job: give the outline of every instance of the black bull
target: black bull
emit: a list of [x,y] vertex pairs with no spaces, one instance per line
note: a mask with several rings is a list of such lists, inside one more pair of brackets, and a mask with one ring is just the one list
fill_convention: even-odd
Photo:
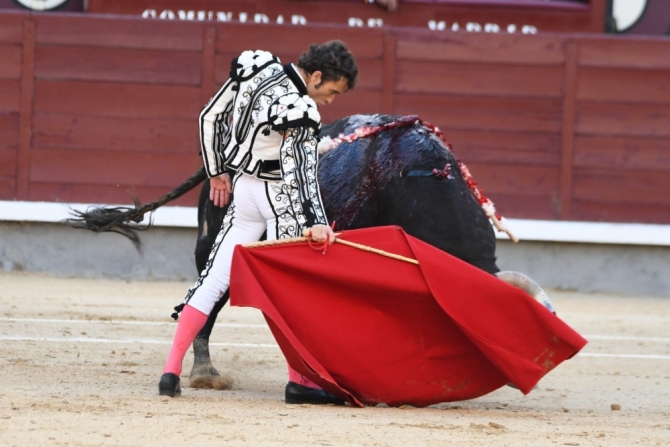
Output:
[[[491,224],[463,178],[458,162],[450,150],[431,130],[419,122],[400,127],[349,143],[343,143],[320,157],[318,174],[322,196],[329,221],[336,222],[336,231],[386,225],[398,225],[410,234],[483,270],[493,274],[499,271],[495,261],[496,240]],[[203,270],[215,238],[227,209],[215,207],[209,199],[209,181],[206,179],[200,195],[198,209],[198,237],[195,253],[197,271]],[[195,360],[191,376],[191,386],[203,387],[216,386],[218,373],[211,365],[208,347],[210,334],[218,314],[229,298],[227,291],[215,308],[194,343]],[[354,115],[322,128],[321,136],[336,137],[341,134],[349,135],[362,126],[375,126],[392,122],[396,117],[381,115]]]

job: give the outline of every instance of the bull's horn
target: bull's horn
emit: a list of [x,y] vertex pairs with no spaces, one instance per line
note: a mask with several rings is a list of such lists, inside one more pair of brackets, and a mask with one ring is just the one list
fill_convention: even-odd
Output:
[[538,284],[526,275],[517,272],[509,271],[503,271],[496,273],[496,276],[503,281],[511,285],[519,288],[523,290],[533,297],[537,301],[543,305],[553,313],[556,313],[554,308],[548,296]]

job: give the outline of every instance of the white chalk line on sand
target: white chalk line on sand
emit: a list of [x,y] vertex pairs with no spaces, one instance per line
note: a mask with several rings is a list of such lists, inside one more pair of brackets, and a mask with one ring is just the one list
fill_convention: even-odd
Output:
[[[16,318],[0,317],[0,322],[52,323],[70,323],[77,324],[81,323],[94,324],[125,325],[175,325],[176,321],[157,321],[135,320],[100,320],[54,319]],[[642,337],[628,336],[606,335],[582,335],[588,340],[610,340],[627,341],[650,342],[663,342],[670,343],[670,338],[662,337]],[[216,323],[216,325],[221,327],[242,328],[267,328],[267,324],[222,323]]]
[[[157,321],[135,320],[88,320],[66,319],[46,319],[24,318],[0,318],[0,322],[4,321],[9,322],[45,323],[71,323],[76,324],[80,323],[95,324],[126,325],[175,325],[177,321]],[[266,328],[268,324],[217,323],[215,324],[218,326],[226,327],[249,328]]]
[[670,338],[658,337],[646,337],[624,336],[596,335],[584,335],[582,336],[588,340],[605,340],[628,341],[640,341],[659,342],[670,343]]
[[[143,339],[111,339],[74,337],[70,338],[44,337],[14,336],[0,336],[0,341],[29,341],[52,342],[92,343],[142,344],[150,344],[169,345],[173,342],[169,340]],[[278,348],[278,344],[248,343],[210,343],[210,346],[241,347],[264,348]]]
[[[26,341],[49,342],[91,343],[104,343],[109,344],[113,343],[122,344],[153,344],[168,345],[173,342],[166,340],[144,339],[112,339],[90,338],[74,338],[37,337],[19,336],[0,336],[0,341]],[[579,353],[576,357],[597,357],[620,358],[649,359],[670,360],[670,355],[621,354],[597,353]],[[257,348],[278,348],[278,344],[246,343],[210,343],[210,346],[240,347]]]
[[655,359],[670,360],[670,355],[657,355],[635,354],[620,354],[598,353],[579,353],[576,357],[596,357],[619,358],[644,359]]

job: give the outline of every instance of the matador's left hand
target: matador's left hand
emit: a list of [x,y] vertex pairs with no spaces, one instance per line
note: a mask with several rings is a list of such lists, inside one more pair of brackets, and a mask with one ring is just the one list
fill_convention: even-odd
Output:
[[218,207],[223,207],[228,204],[232,191],[232,186],[230,178],[228,174],[224,174],[217,177],[212,177],[210,180],[210,200]]

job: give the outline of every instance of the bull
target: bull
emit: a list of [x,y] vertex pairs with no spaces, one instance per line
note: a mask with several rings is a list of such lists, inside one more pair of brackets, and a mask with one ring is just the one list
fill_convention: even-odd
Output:
[[[330,222],[335,222],[337,231],[387,225],[401,226],[405,232],[506,281],[523,288],[538,299],[548,303],[548,299],[542,290],[527,277],[513,272],[501,272],[496,263],[496,238],[489,219],[468,181],[469,174],[444,142],[438,130],[415,117],[397,117],[385,115],[353,115],[324,127],[321,132],[321,138],[337,140],[340,135],[366,135],[362,138],[345,138],[333,149],[321,154],[318,171],[320,187],[326,213]],[[229,379],[221,379],[217,370],[212,366],[209,351],[209,337],[218,314],[230,297],[228,291],[214,308],[205,326],[194,341],[194,363],[189,378],[191,387],[225,387],[230,383]],[[198,271],[203,270],[227,209],[214,206],[209,199],[209,181],[205,180],[199,199],[198,210],[198,236],[195,252],[195,260]]]
[[[393,224],[402,227],[405,232],[526,291],[552,311],[551,303],[541,288],[526,276],[513,272],[501,272],[496,263],[496,239],[489,218],[495,216],[490,202],[479,194],[466,168],[457,160],[437,129],[415,117],[398,117],[386,115],[352,115],[322,128],[321,138],[340,143],[320,156],[318,172],[320,187],[326,213],[330,222],[334,222],[338,231]],[[203,270],[228,207],[216,207],[209,199],[209,183],[202,170],[173,192],[150,204],[130,210],[126,208],[101,208],[85,213],[78,213],[78,218],[69,220],[71,225],[96,231],[115,231],[130,237],[139,247],[139,240],[128,222],[141,220],[142,215],[181,195],[205,178],[198,202],[198,235],[195,251],[195,261],[198,272]],[[189,377],[191,386],[200,388],[213,387],[222,389],[230,386],[230,380],[222,377],[212,364],[209,351],[209,338],[218,314],[230,297],[227,291],[211,313],[206,324],[194,341],[194,364]]]

